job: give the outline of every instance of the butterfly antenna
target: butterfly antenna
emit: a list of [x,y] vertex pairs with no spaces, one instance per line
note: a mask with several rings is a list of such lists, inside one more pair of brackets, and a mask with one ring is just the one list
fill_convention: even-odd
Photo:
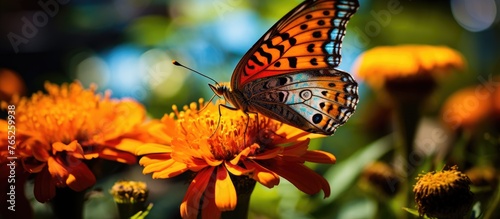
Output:
[[185,68],[202,76],[212,81],[217,85],[219,85],[219,83],[215,80],[212,78],[200,72],[186,66],[182,64],[175,60],[173,60],[172,63],[173,64],[177,66],[179,66]]

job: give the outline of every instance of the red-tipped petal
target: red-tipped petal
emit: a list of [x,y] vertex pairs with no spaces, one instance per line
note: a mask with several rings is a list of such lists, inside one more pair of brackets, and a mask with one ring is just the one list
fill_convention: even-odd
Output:
[[181,216],[184,218],[193,219],[197,218],[199,208],[200,200],[205,191],[210,180],[212,174],[215,168],[216,167],[211,167],[204,169],[197,174],[195,178],[191,183],[181,204],[180,209]]
[[48,170],[48,168],[44,168],[43,170],[36,175],[34,189],[34,193],[36,200],[43,203],[48,201],[54,197],[56,193],[55,189],[56,189],[55,183],[53,182],[52,177]]

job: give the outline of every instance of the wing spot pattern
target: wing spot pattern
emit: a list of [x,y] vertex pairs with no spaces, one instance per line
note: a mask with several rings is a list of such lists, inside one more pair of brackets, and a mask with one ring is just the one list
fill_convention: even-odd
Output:
[[283,92],[279,92],[278,95],[279,101],[283,103],[284,101],[285,103],[285,94]]
[[313,115],[312,119],[313,123],[317,124],[321,122],[323,118],[323,115],[322,115],[318,113],[317,113]]
[[289,62],[289,66],[292,68],[297,68],[297,58],[295,57],[288,57],[287,59]]
[[286,77],[280,77],[278,80],[279,86],[281,86],[285,85],[288,81]]
[[318,65],[317,59],[316,58],[312,58],[310,61],[311,65],[315,66]]
[[328,102],[325,105],[325,102],[321,102],[319,105],[320,107],[323,111],[324,112],[330,114],[331,114],[331,112],[334,108],[332,104]]
[[309,44],[307,47],[307,51],[311,53],[315,52],[314,51],[315,44],[313,43]]
[[308,100],[312,98],[312,96],[313,96],[311,91],[309,90],[304,90],[300,92],[300,97],[305,100]]
[[[358,5],[357,1],[339,0],[331,2],[327,0],[310,0],[296,8],[276,24],[245,56],[237,67],[234,74],[240,74],[237,81],[232,83],[237,90],[243,86],[253,90],[243,94],[254,106],[269,110],[272,115],[281,114],[280,121],[289,122],[295,126],[311,132],[331,134],[353,114],[358,100],[357,91],[357,83],[349,76],[343,75],[336,70],[331,70],[340,63],[340,45],[345,34],[345,26],[351,15],[356,12]],[[329,77],[322,80],[316,79],[319,75]],[[309,71],[315,71],[312,77],[308,77]],[[276,105],[271,102],[282,102]]]
[[331,125],[332,121],[331,119],[328,119],[325,124],[322,128],[322,129],[326,131],[327,129],[328,131],[328,127]]
[[[273,55],[265,51],[264,50],[261,46],[257,51],[258,52],[260,56],[265,57],[267,60],[268,65],[272,60],[273,57],[271,56]],[[259,65],[262,66],[263,64],[264,63],[260,62],[261,64],[256,63]],[[278,49],[280,49],[279,47]]]
[[312,36],[315,38],[321,38],[322,34],[321,35],[321,31],[316,31],[312,33]]
[[[286,69],[290,71],[296,69],[309,67],[315,69],[321,67],[334,67],[338,66],[341,60],[341,44],[345,34],[346,26],[351,16],[356,12],[359,5],[358,1],[344,0],[339,0],[331,2],[324,0],[313,0],[305,2],[293,10],[277,23],[272,29],[268,31],[256,45],[260,45],[262,50],[258,52],[259,46],[253,47],[245,56],[234,72],[241,72],[238,83],[242,84],[258,78],[266,77],[266,74],[259,74],[267,70],[272,71],[276,70],[281,74],[285,74]],[[318,65],[312,65],[311,58],[304,57],[312,54],[321,53],[322,57],[316,56]],[[302,53],[294,47],[304,43]],[[288,57],[295,57],[297,60],[295,65],[293,60],[287,60]],[[311,47],[306,46],[314,42],[317,46]],[[297,33],[302,33],[305,35],[297,35]],[[279,60],[281,64],[275,64]]]

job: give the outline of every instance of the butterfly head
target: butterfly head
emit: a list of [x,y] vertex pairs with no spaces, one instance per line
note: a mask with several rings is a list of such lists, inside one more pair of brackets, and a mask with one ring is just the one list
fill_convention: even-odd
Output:
[[226,84],[222,83],[220,84],[218,83],[214,85],[210,84],[208,84],[211,89],[214,93],[215,94],[220,97],[222,96],[226,96],[224,94],[228,92],[230,90],[228,86]]
[[247,113],[248,109],[248,103],[244,101],[245,99],[240,91],[236,90],[232,90],[231,87],[229,83],[216,83],[215,85],[209,84],[209,86],[215,94],[216,95],[220,97],[222,97],[228,102],[232,104],[235,109],[240,109]]

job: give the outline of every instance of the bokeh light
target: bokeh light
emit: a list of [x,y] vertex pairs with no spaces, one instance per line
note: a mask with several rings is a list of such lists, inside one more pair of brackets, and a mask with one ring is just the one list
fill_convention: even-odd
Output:
[[105,59],[109,66],[110,72],[110,82],[108,86],[113,92],[113,94],[119,97],[127,96],[136,98],[141,100],[145,97],[142,77],[139,59],[142,50],[130,45],[121,45],[112,49],[105,57]]
[[105,61],[101,57],[95,56],[91,56],[86,58],[76,65],[76,70],[75,77],[83,83],[81,84],[88,85],[91,83],[95,83],[100,87],[107,87],[110,78],[110,74],[109,67]]
[[488,28],[495,22],[497,15],[497,6],[495,0],[473,0],[475,1],[467,0],[451,0],[451,7],[454,17],[459,24],[464,28],[468,30],[473,32],[477,32],[482,31]]
[[175,66],[170,61],[172,58],[164,51],[157,49],[152,49],[143,53],[140,58],[142,77],[146,84],[148,89],[159,98],[171,98],[178,93],[184,84],[185,80],[189,74],[187,73],[176,72]]

